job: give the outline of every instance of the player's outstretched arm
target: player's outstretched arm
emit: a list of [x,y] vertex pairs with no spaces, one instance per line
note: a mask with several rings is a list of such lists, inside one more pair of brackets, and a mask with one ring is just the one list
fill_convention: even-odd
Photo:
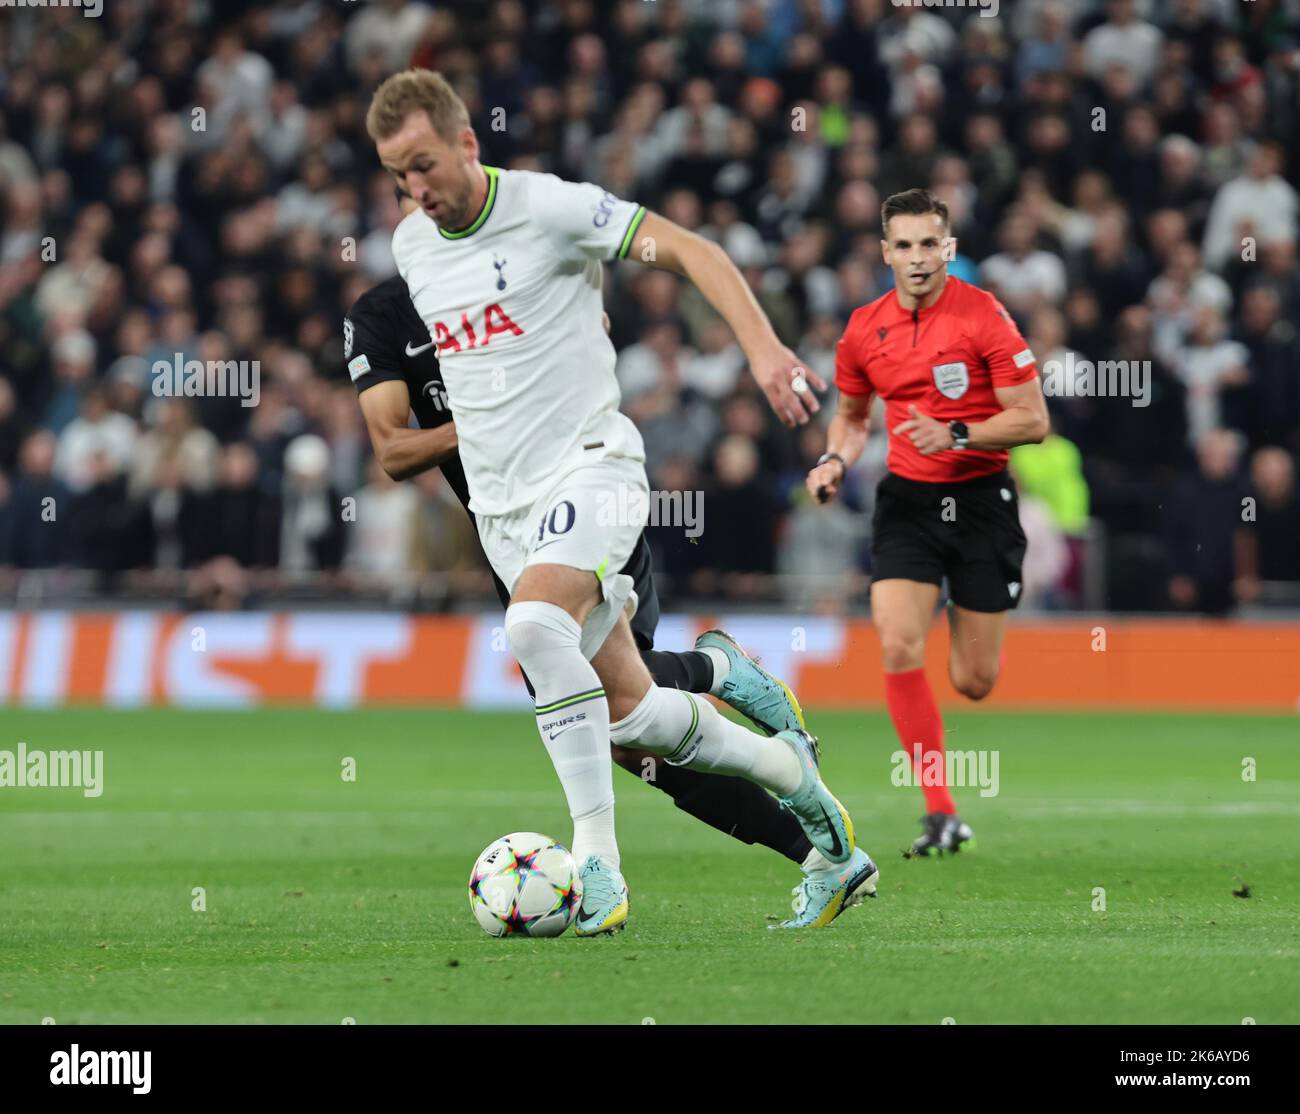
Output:
[[872,395],[852,395],[841,391],[836,410],[828,430],[827,449],[823,462],[812,469],[806,477],[807,490],[818,503],[825,503],[838,495],[846,472],[860,457],[867,443]]
[[454,421],[431,429],[410,429],[407,424],[410,407],[409,390],[404,382],[390,380],[378,383],[362,392],[359,399],[376,457],[387,474],[395,480],[406,479],[443,463],[456,454],[458,445]]
[[821,408],[810,387],[822,390],[827,386],[815,373],[801,365],[796,355],[780,342],[743,276],[721,247],[653,212],[647,212],[636,233],[636,239],[626,257],[689,277],[731,327],[748,360],[750,369],[775,412],[787,426],[803,425]]

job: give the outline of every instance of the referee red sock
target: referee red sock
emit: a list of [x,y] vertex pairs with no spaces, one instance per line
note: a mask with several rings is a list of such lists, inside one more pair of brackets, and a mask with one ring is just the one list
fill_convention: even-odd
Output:
[[[915,772],[924,794],[927,813],[937,812],[951,814],[956,812],[954,801],[946,785],[942,718],[923,669],[919,668],[906,672],[885,674],[885,690],[888,709],[902,748],[912,759]],[[935,779],[935,772],[941,784],[927,784]],[[918,745],[920,749],[919,762],[916,754]],[[938,760],[929,756],[939,754]]]

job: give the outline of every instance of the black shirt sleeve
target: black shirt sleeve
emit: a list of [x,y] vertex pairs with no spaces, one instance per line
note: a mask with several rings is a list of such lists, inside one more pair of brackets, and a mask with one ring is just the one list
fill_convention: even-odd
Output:
[[359,394],[378,383],[386,381],[404,381],[405,377],[401,363],[402,349],[401,333],[386,310],[380,289],[375,288],[359,297],[344,320],[344,359],[353,384]]

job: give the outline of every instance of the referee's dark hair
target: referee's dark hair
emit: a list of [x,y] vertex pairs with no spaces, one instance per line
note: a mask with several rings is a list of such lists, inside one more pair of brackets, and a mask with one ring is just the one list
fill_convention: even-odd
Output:
[[947,205],[928,190],[918,187],[891,195],[883,203],[881,208],[882,232],[886,240],[888,239],[888,223],[893,217],[901,215],[921,215],[927,213],[935,213],[939,215],[945,227],[949,226],[949,210]]

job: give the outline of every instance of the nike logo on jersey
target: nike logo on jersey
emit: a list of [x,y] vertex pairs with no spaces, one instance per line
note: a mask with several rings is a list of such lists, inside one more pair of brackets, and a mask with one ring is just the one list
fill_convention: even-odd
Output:
[[433,347],[435,342],[431,341],[421,346],[413,348],[410,342],[406,342],[405,353],[408,357],[413,357]]

